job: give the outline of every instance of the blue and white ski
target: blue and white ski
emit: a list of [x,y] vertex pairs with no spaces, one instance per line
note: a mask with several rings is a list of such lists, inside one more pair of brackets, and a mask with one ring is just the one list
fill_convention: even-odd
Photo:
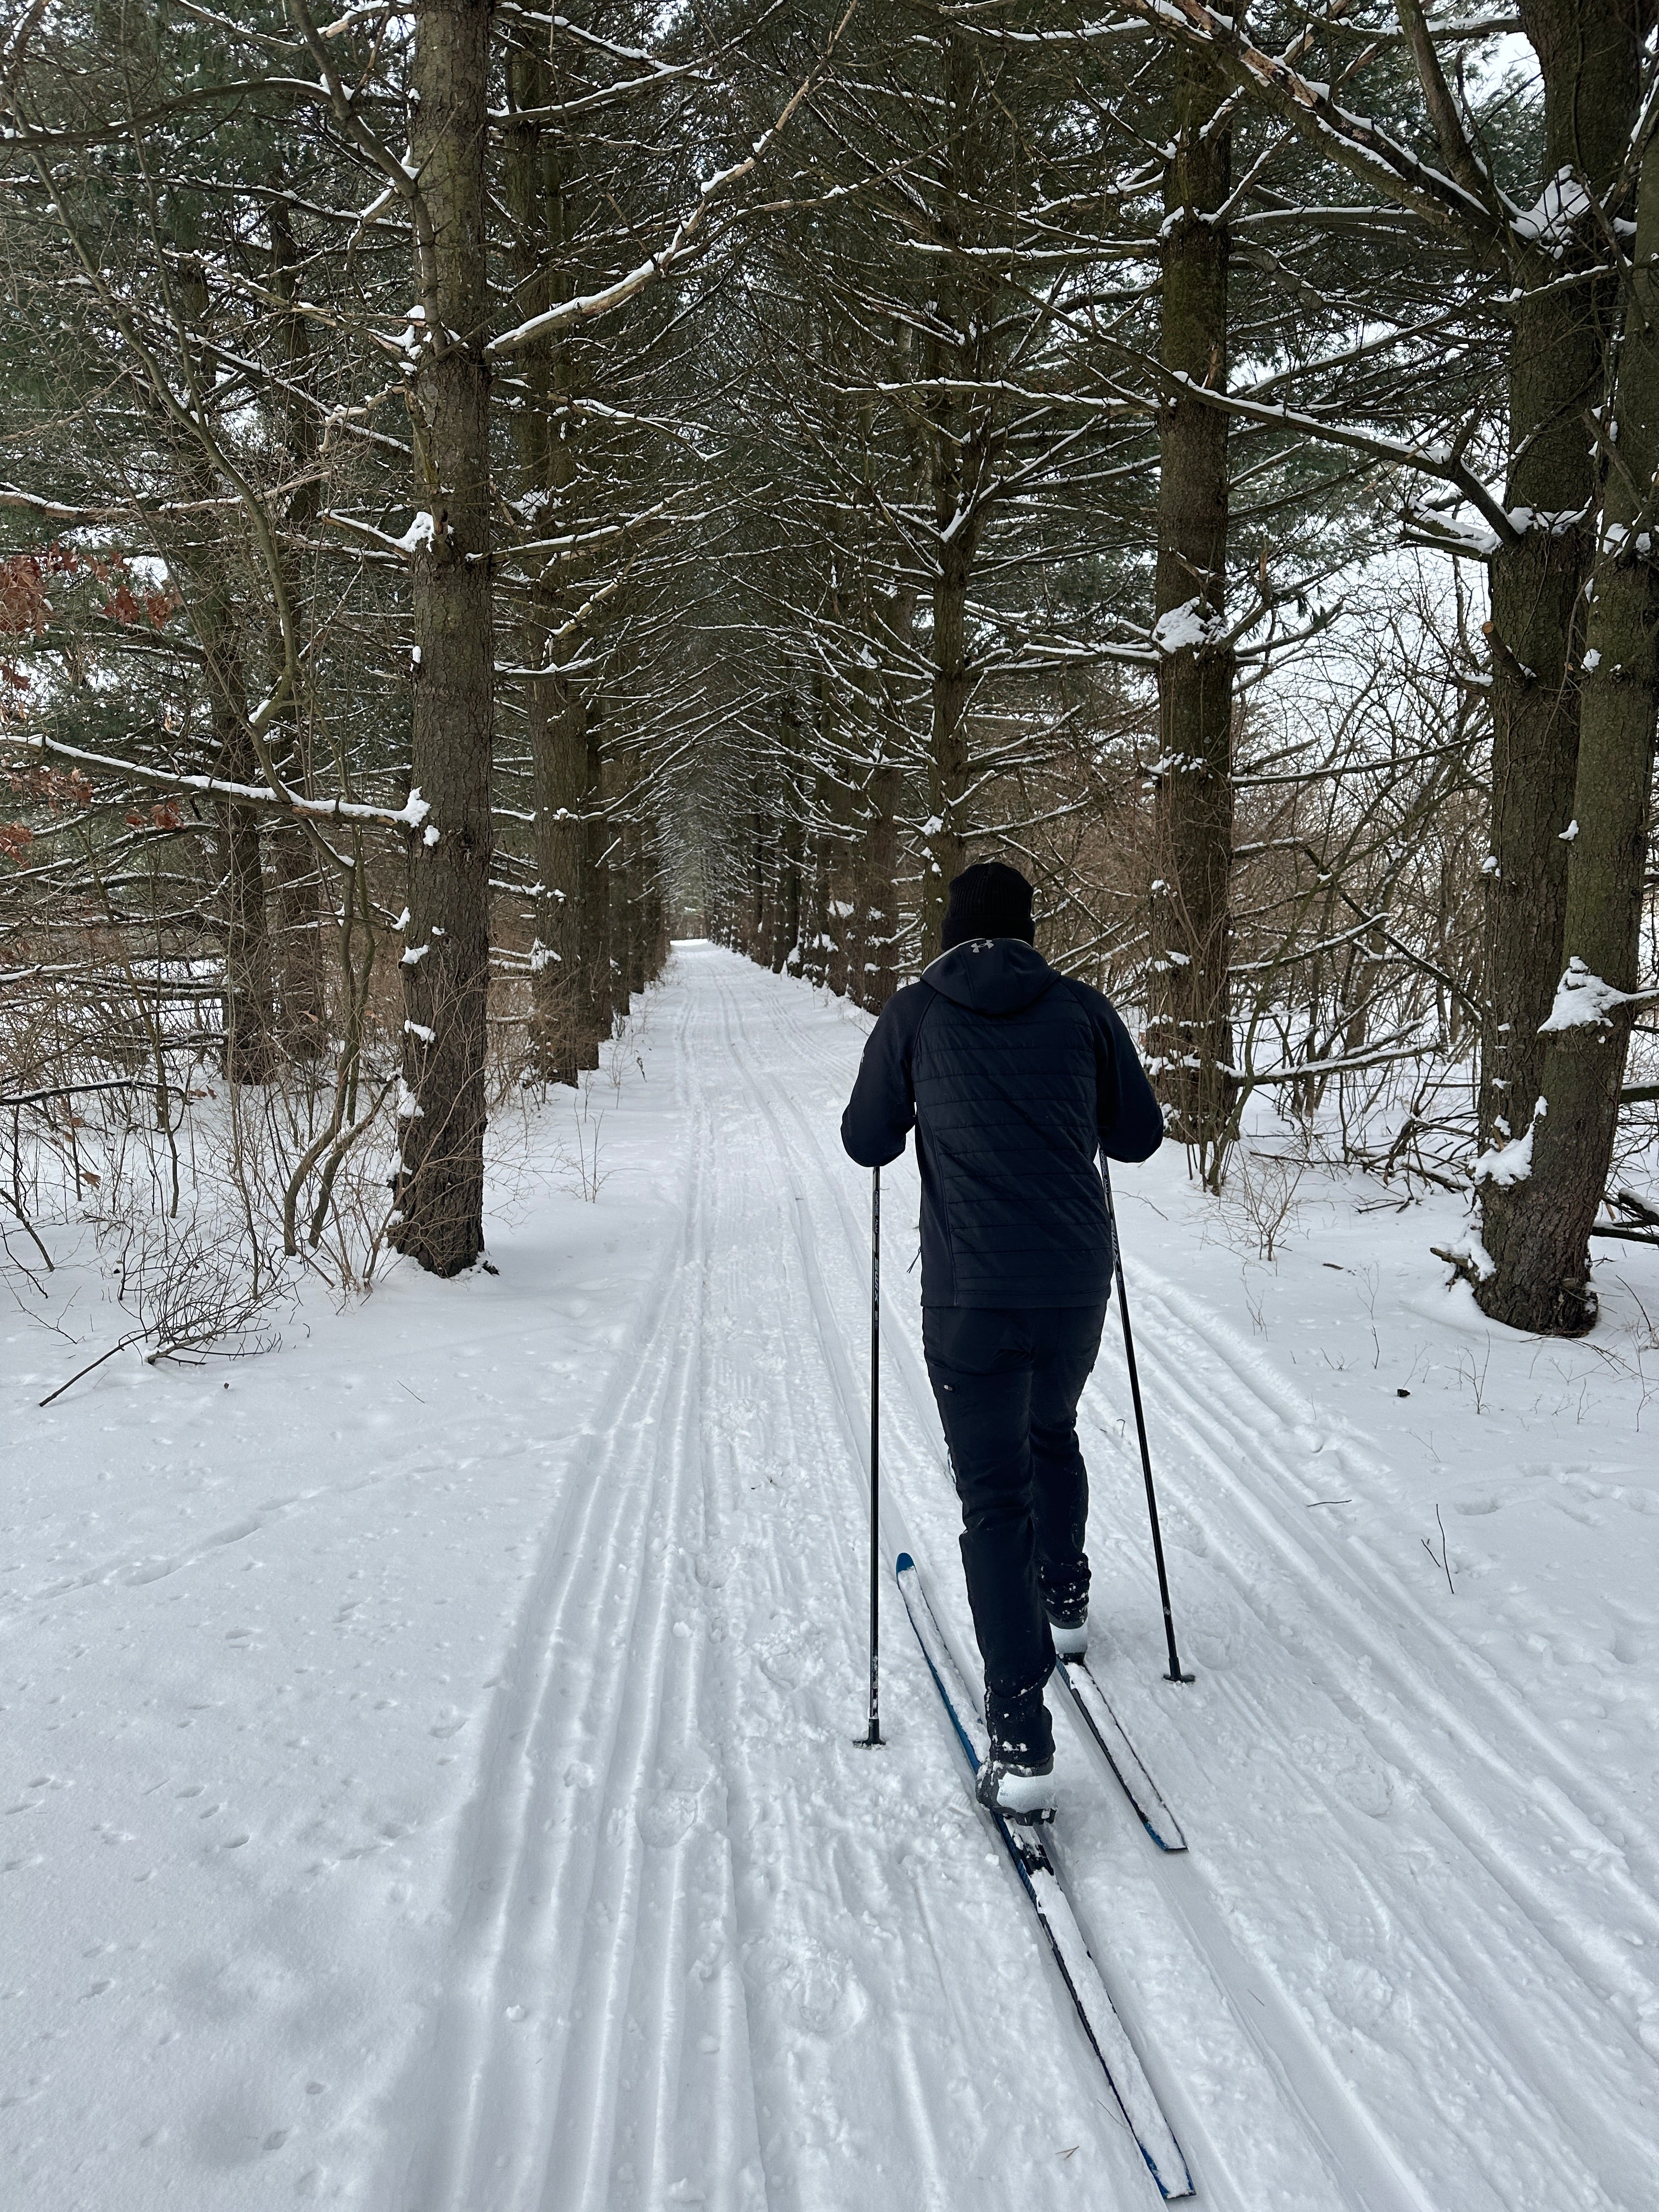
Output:
[[1152,1840],[1165,1852],[1184,1852],[1188,1847],[1184,1835],[1123,1729],[1103,1687],[1083,1659],[1061,1659],[1057,1663],[1057,1672],[1066,1683],[1080,1718]]
[[[1007,1820],[994,1812],[988,1814],[1015,1869],[1113,2094],[1164,2200],[1189,2197],[1194,2190],[1185,2160],[1103,1983],[1043,1838],[1042,1825]],[[908,1553],[899,1553],[895,1568],[908,1613],[970,1773],[975,1776],[989,1748],[981,1722],[933,1615],[915,1562]]]

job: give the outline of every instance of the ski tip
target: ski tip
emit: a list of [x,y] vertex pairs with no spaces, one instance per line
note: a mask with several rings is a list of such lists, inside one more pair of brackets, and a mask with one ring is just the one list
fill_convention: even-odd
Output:
[[897,1575],[914,1570],[915,1562],[908,1552],[900,1552],[897,1556],[895,1564],[895,1571]]

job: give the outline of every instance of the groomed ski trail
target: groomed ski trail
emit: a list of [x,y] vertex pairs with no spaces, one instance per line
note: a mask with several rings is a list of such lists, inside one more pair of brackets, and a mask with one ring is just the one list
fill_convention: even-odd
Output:
[[[862,1043],[862,1018],[712,947],[680,947],[661,1000],[676,1021],[684,1211],[578,1457],[555,1491],[459,1840],[441,1978],[428,2028],[387,2108],[378,2212],[623,2212],[665,2205],[999,2209],[1039,2190],[1045,2203],[1132,2207],[1157,2198],[975,1810],[884,1572],[883,1752],[853,1747],[862,1719],[867,1568],[863,1456],[868,1182],[841,1156],[835,1124]],[[1543,2212],[1644,2207],[1658,2131],[1644,2035],[1659,2018],[1642,1952],[1607,1931],[1652,1914],[1647,1843],[1619,1834],[1597,1784],[1479,1665],[1304,1514],[1305,1469],[1360,1443],[1318,1437],[1290,1385],[1130,1249],[1129,1269],[1178,1607],[1200,1680],[1183,1692],[1158,1683],[1159,1634],[1120,1364],[1110,1335],[1085,1407],[1102,1679],[1189,1836],[1188,1858],[1161,1860],[1059,1700],[1066,1873],[1102,1975],[1190,2158],[1200,2201],[1233,2212]],[[908,1163],[884,1205],[884,1534],[923,1560],[947,1638],[974,1678],[951,1493],[919,1352]]]
[[[1139,1247],[1129,1256],[1131,1292],[1185,1644],[1202,1670],[1197,1695],[1166,1687],[1120,1338],[1113,1317],[1082,1416],[1091,1475],[1097,1619],[1112,1637],[1095,1662],[1194,1844],[1187,1861],[1160,1861],[1079,1747],[1067,1771],[1073,1881],[1115,1998],[1149,2036],[1146,2065],[1211,2201],[1363,2205],[1376,2212],[1647,2206],[1659,2143],[1655,1846],[1584,1765],[1358,1540],[1346,1552],[1304,1507],[1364,1469],[1365,1440],[1335,1432],[1273,1365],[1151,1266]],[[775,1122],[806,1190],[834,1311],[854,1316],[865,1259],[859,1184],[838,1159],[835,1119],[857,1056],[808,993],[778,988],[750,1022],[793,1110]],[[954,1551],[954,1507],[922,1364],[915,1301],[885,1301],[890,1462],[911,1526],[941,1559]],[[883,1211],[894,1225],[914,1219],[914,1166],[907,1158]],[[883,1279],[893,1283],[915,1248],[909,1228],[892,1230]],[[948,1624],[964,1660],[974,1650],[961,1597]],[[960,1578],[933,1575],[949,1602]],[[1395,1799],[1413,1822],[1388,1826]]]
[[1035,2166],[1060,2205],[1157,2202],[1127,2130],[1102,2107],[1088,2053],[1066,2045],[1054,1995],[937,1730],[931,1685],[891,1668],[884,1706],[895,1745],[873,1755],[857,1748],[866,1621],[866,1523],[860,1462],[848,1443],[848,1375],[828,1346],[766,1071],[744,1027],[744,972],[721,955],[683,950],[665,994],[676,1011],[684,1176],[681,1224],[551,1511],[501,1678],[454,1862],[441,1993],[385,2116],[386,2153],[371,2201],[392,2212],[620,2212],[667,2205],[946,2208],[1015,2202]]

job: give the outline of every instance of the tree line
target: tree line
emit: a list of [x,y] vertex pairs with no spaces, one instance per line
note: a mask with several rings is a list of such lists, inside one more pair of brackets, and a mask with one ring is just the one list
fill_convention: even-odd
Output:
[[1628,1057],[1652,1032],[1659,345],[1650,315],[1659,229],[1653,13],[1636,0],[1530,0],[1512,17],[1390,0],[1221,11],[1194,1],[739,1],[679,11],[600,0],[580,17],[486,0],[355,6],[325,25],[303,3],[131,11],[86,3],[17,16],[2,51],[9,482],[0,491],[1,766],[15,795],[0,842],[7,1091],[63,1092],[105,1077],[112,1024],[165,1089],[180,996],[199,988],[227,1078],[253,1091],[302,1070],[313,1101],[287,1174],[290,1237],[353,1148],[397,1135],[391,1240],[441,1273],[479,1255],[489,1085],[573,1080],[687,927],[876,1007],[936,951],[949,877],[993,850],[1033,874],[1047,949],[1136,1008],[1173,1132],[1218,1189],[1257,1092],[1306,1121],[1335,1113],[1352,1158],[1470,1189],[1480,1219],[1455,1260],[1493,1318],[1571,1334],[1592,1322],[1591,1234],[1651,1232],[1619,1165],[1649,1137],[1652,1087]]

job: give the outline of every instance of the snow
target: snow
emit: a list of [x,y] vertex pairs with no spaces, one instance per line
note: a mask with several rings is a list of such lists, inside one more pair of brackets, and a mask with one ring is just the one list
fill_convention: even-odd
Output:
[[413,552],[428,546],[434,543],[436,527],[434,516],[430,512],[422,510],[416,512],[410,526],[402,536],[392,542],[397,550],[406,552]]
[[1185,648],[1203,647],[1212,637],[1212,623],[1200,610],[1201,601],[1194,598],[1158,617],[1151,634],[1152,642],[1160,653],[1170,656]]
[[1559,254],[1571,238],[1572,232],[1593,205],[1586,183],[1565,165],[1546,186],[1533,207],[1514,217],[1512,226],[1517,238],[1547,246]]
[[1613,1011],[1621,1006],[1642,1003],[1653,994],[1621,992],[1590,970],[1579,956],[1571,955],[1559,983],[1550,1013],[1540,1026],[1540,1034],[1558,1033],[1581,1027],[1607,1025]]
[[[884,1750],[864,1751],[868,1181],[842,1156],[836,1127],[868,1020],[810,988],[702,945],[683,947],[611,1068],[555,1099],[491,1171],[489,1273],[440,1284],[399,1264],[355,1308],[304,1299],[273,1355],[189,1370],[121,1352],[42,1412],[37,1401],[124,1332],[89,1254],[64,1237],[47,1304],[24,1291],[1,1331],[0,1680],[11,1772],[3,1805],[0,2137],[9,2202],[185,2212],[331,2203],[386,2212],[627,2212],[681,2203],[817,2212],[1153,2206],[1158,2201],[979,1814],[889,1572],[882,1583]],[[1401,1210],[1378,1183],[1309,1170],[1270,1267],[1238,1197],[1206,1198],[1174,1149],[1115,1181],[1188,1689],[1169,1687],[1115,1316],[1082,1411],[1091,1475],[1094,1661],[1189,1838],[1186,1859],[1158,1855],[1055,1697],[1060,1852],[1083,1932],[1195,2174],[1200,2202],[1227,2212],[1646,2212],[1659,2157],[1659,1254],[1595,1248],[1601,1319],[1584,1345],[1505,1335],[1429,1253],[1468,1228],[1451,1195]],[[916,1556],[957,1662],[974,1678],[951,1492],[920,1357],[910,1158],[884,1174],[884,1534]],[[597,1138],[603,1187],[588,1204],[571,1159]]]
[[[1533,1121],[1521,1137],[1481,1152],[1474,1165],[1472,1178],[1476,1184],[1489,1183],[1500,1188],[1511,1188],[1531,1178],[1537,1116],[1546,1113],[1547,1103],[1540,1099]],[[1482,1277],[1483,1280],[1493,1271],[1489,1258]]]

